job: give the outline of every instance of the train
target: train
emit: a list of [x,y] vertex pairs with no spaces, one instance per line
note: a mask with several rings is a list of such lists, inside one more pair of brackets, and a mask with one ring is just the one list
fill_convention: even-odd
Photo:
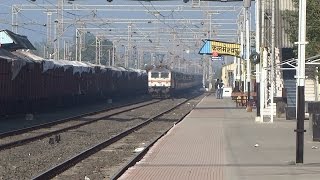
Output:
[[[144,70],[131,69],[120,67],[116,67],[97,65],[86,62],[46,59],[35,55],[28,49],[34,49],[31,43],[23,36],[15,34],[9,31],[4,33],[0,34],[0,117],[15,114],[33,113],[56,107],[66,107],[109,99],[120,98],[124,98],[148,93],[147,78],[147,72]],[[1,40],[11,38],[11,42],[6,43]],[[7,37],[1,39],[6,35]]]
[[148,71],[148,91],[151,96],[155,98],[167,98],[171,97],[176,93],[186,90],[199,87],[199,88],[202,87],[202,75],[200,74],[193,74],[175,71],[176,70],[172,70],[166,66],[156,66],[154,67]]

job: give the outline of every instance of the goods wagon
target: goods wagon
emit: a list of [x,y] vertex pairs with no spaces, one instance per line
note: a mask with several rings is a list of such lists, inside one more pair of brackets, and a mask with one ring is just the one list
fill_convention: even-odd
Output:
[[61,106],[66,106],[103,99],[117,97],[124,97],[147,93],[147,76],[146,72],[142,70],[128,69],[117,67],[112,67],[90,64],[91,63],[61,60],[54,60],[44,59],[34,55],[28,51],[18,50],[12,52],[0,47],[0,115],[20,113],[29,113],[52,107]]

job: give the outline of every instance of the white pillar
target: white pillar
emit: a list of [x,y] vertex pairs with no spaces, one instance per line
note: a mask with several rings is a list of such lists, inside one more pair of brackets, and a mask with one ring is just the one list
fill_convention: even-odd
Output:
[[115,43],[113,40],[113,44],[112,49],[113,47],[112,52],[112,61],[111,66],[115,66],[114,61],[115,63]]
[[264,109],[266,106],[266,99],[268,91],[266,88],[267,86],[266,82],[267,76],[266,70],[267,66],[267,59],[268,53],[266,49],[264,48],[263,47],[262,56],[262,66],[261,73],[260,90],[260,104],[261,112],[260,116],[261,118],[261,122],[263,122],[264,114]]
[[[243,29],[244,29],[242,25],[241,29],[240,38],[240,52],[241,50],[240,57],[242,58],[239,58],[239,65],[240,65],[239,69],[241,69],[240,81],[241,87],[242,85],[242,81],[245,81],[245,78],[243,72],[244,72],[243,63],[242,65],[241,60],[245,59],[244,58],[244,34]],[[242,87],[245,92],[246,90],[246,86],[245,86],[243,87]]]
[[299,45],[298,54],[298,65],[297,69],[299,70],[297,76],[297,94],[298,92],[297,101],[298,99],[297,108],[297,113],[296,144],[296,163],[303,163],[304,149],[304,134],[305,128],[304,130],[305,108],[305,57],[306,35],[306,0],[300,0],[299,3],[299,28],[298,47]]
[[[249,13],[249,8],[245,8],[245,16],[246,32],[246,60],[247,76],[246,80],[247,78],[247,83],[250,83],[251,81],[251,66],[249,57],[250,55],[250,33],[249,18],[250,20]],[[251,88],[248,85],[247,90],[248,91],[250,91]]]
[[[257,90],[260,90],[258,91],[257,92],[257,116],[256,120],[257,122],[261,122],[261,117],[260,119],[261,113],[261,103],[260,105],[261,100],[261,96],[260,79],[261,74],[260,71],[261,65],[261,61],[257,64],[256,65],[256,76]],[[256,34],[255,38],[256,42],[256,51],[259,55],[260,57],[260,0],[256,0],[255,12],[256,30]]]

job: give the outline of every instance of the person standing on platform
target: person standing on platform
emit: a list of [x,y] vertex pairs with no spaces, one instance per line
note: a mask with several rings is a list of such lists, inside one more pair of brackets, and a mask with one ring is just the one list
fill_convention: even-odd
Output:
[[221,80],[219,84],[218,82],[218,93],[219,91],[218,95],[218,99],[223,99],[223,94],[224,84],[222,80]]
[[215,95],[218,100],[219,97],[219,92],[218,85],[220,80],[218,78],[215,83]]

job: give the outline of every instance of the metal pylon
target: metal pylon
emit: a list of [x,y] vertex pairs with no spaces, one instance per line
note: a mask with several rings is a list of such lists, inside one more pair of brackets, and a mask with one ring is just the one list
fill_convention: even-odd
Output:
[[261,58],[262,62],[261,63],[262,67],[261,72],[260,94],[261,122],[264,122],[264,117],[268,117],[271,119],[267,122],[273,122],[273,115],[275,111],[273,100],[276,93],[275,69],[275,28],[275,0],[260,0],[261,22],[261,38],[262,54]]

